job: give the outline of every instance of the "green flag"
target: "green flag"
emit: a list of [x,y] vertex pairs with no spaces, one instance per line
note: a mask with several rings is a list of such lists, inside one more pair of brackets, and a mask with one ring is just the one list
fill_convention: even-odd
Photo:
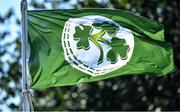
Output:
[[31,88],[44,88],[58,86],[72,85],[86,82],[90,82],[109,78],[122,75],[134,75],[147,73],[152,75],[161,76],[173,71],[174,69],[172,46],[164,41],[164,30],[162,25],[155,21],[139,16],[134,15],[125,11],[104,9],[82,9],[80,10],[55,10],[33,11],[28,11],[28,36],[30,48],[30,72],[32,79]]

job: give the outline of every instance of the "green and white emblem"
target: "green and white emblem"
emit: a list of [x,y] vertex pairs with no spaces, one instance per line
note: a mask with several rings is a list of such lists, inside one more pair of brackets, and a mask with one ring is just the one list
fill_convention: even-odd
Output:
[[121,26],[117,23],[107,18],[102,16],[93,15],[91,16],[86,16],[79,18],[71,18],[65,23],[62,35],[62,44],[65,58],[69,64],[70,64],[75,68],[92,76],[102,75],[113,71],[127,64],[127,63],[131,58],[133,52],[134,46],[134,38],[132,32],[128,29]]

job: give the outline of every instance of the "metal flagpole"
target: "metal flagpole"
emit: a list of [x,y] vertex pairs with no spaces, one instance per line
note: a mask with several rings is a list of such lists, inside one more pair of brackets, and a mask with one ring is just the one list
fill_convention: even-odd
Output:
[[21,3],[21,18],[22,34],[21,40],[22,46],[22,95],[20,105],[20,111],[33,111],[33,108],[31,100],[31,94],[29,90],[28,84],[27,69],[28,71],[27,64],[27,47],[28,43],[27,36],[28,36],[27,31],[27,2],[26,0],[22,0]]

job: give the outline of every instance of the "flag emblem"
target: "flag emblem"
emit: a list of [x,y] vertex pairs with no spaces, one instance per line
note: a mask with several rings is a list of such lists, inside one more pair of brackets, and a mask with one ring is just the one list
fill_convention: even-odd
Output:
[[66,60],[70,65],[79,70],[92,76],[102,75],[113,71],[120,68],[128,63],[129,59],[130,60],[133,53],[134,45],[134,38],[132,33],[131,30],[127,29],[128,28],[123,27],[114,21],[106,17],[95,15],[89,15],[91,16],[86,16],[78,18],[71,18],[66,21],[64,27],[61,39],[62,39],[62,44],[64,52],[64,56]]

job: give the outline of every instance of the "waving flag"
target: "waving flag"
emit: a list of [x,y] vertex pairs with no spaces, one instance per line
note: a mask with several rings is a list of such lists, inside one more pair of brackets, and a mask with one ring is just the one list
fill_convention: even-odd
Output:
[[164,31],[163,27],[160,23],[138,16],[132,14],[125,11],[118,10],[98,9],[83,9],[79,10],[60,10],[28,11],[28,32],[30,48],[30,72],[32,79],[31,88],[44,88],[56,86],[63,86],[95,81],[123,75],[135,75],[148,73],[152,75],[161,76],[169,73],[174,70],[173,57],[173,53],[171,45],[165,42],[164,37]]

